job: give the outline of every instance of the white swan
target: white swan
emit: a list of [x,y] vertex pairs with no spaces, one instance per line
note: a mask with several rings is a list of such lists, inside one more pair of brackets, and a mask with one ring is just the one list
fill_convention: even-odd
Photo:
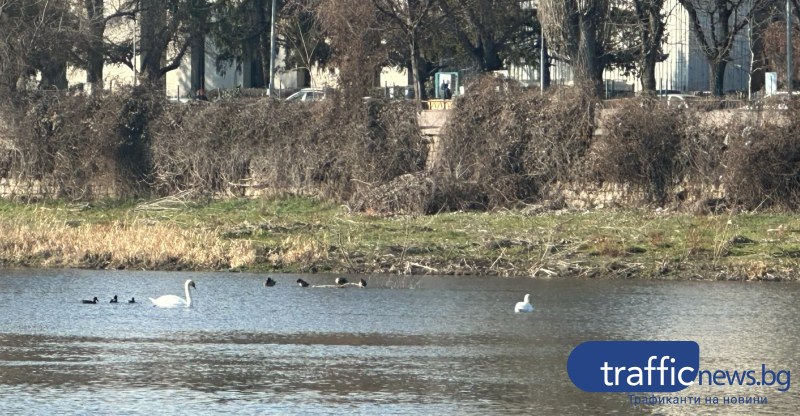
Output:
[[533,312],[534,308],[533,307],[530,303],[530,294],[526,294],[524,298],[524,302],[517,302],[514,308],[515,312]]
[[184,307],[191,307],[192,301],[189,288],[191,287],[196,289],[195,283],[191,280],[186,280],[185,285],[185,299],[179,297],[175,295],[166,295],[156,298],[157,299],[150,298],[150,300],[155,306],[163,308],[170,308],[183,306]]

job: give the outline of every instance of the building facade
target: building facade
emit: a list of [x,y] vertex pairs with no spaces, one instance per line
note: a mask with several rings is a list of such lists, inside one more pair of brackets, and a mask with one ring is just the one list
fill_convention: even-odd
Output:
[[[687,10],[676,0],[666,0],[664,6],[667,17],[663,45],[663,49],[666,59],[656,64],[655,73],[657,90],[675,90],[689,93],[713,90],[713,75],[710,65],[701,48],[701,42],[691,28],[691,23]],[[731,52],[731,60],[726,69],[723,90],[727,92],[740,91],[747,91],[749,87],[752,57],[750,45],[750,29],[749,24],[736,35]],[[621,70],[608,69],[603,73],[607,87],[619,90],[641,91],[642,85],[634,75],[626,75]],[[539,85],[539,67],[534,65],[509,65],[509,76],[527,85]],[[572,72],[569,64],[558,60],[552,60],[550,68],[552,85],[568,85],[572,83]],[[703,24],[708,34],[709,23],[704,19]],[[749,8],[751,3],[745,3],[742,8]],[[734,14],[733,19],[737,19],[740,14]],[[743,15],[748,10],[742,10]]]

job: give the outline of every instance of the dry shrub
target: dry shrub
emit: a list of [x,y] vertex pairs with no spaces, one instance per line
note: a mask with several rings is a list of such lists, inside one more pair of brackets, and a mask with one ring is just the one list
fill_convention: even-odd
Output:
[[150,193],[150,186],[153,180],[153,159],[151,145],[152,136],[151,123],[162,116],[164,109],[165,101],[161,95],[154,91],[141,87],[136,87],[128,94],[119,94],[112,96],[108,101],[116,115],[113,119],[114,135],[109,139],[114,145],[114,159],[116,171],[116,178],[115,189],[120,196],[135,195],[146,195]]
[[592,168],[593,176],[601,181],[628,185],[647,202],[664,203],[672,185],[681,179],[682,171],[680,164],[680,158],[683,130],[686,118],[686,112],[658,105],[651,99],[628,100],[616,109],[606,111],[600,123],[604,132],[594,144],[592,151],[593,164]]
[[682,171],[682,186],[688,184],[692,192],[691,199],[697,200],[714,197],[711,193],[720,187],[719,179],[725,168],[723,159],[727,146],[728,130],[713,122],[709,122],[704,116],[703,112],[688,111],[683,118],[678,120],[681,124],[681,150],[678,155],[679,159],[678,164]]
[[243,97],[170,105],[160,96],[140,89],[96,97],[72,96],[51,92],[22,93],[0,103],[4,152],[0,154],[0,174],[52,186],[51,194],[74,199],[91,199],[106,195],[96,190],[98,185],[110,188],[116,196],[169,195],[191,190],[193,195],[241,196],[254,187],[265,193],[309,193],[349,204],[355,209],[376,214],[429,213],[447,210],[487,209],[561,198],[562,187],[579,188],[588,183],[611,182],[640,192],[645,203],[666,203],[694,191],[691,199],[704,201],[717,196],[710,191],[724,190],[726,198],[747,208],[796,209],[800,204],[800,161],[798,109],[767,112],[781,114],[762,123],[759,114],[685,110],[677,111],[633,100],[600,119],[605,135],[592,143],[597,104],[578,89],[556,90],[544,95],[489,77],[472,85],[465,96],[459,97],[444,129],[435,169],[424,172],[427,147],[420,135],[413,103],[370,100],[343,106],[340,100],[298,103]]
[[[50,189],[51,195],[73,199],[89,199],[105,196],[112,191],[121,197],[130,189],[141,190],[149,172],[147,163],[149,150],[147,124],[157,111],[157,103],[163,101],[142,90],[102,96],[74,96],[55,91],[36,91],[19,93],[2,106],[2,116],[8,125],[7,131],[13,142],[15,160],[6,163],[14,166],[14,174],[24,180],[37,180]],[[104,188],[97,195],[96,188]]]
[[242,180],[249,178],[249,164],[252,157],[259,152],[259,144],[255,138],[252,130],[264,126],[261,118],[264,114],[255,107],[269,107],[266,103],[232,100],[222,105],[215,105],[205,102],[193,102],[186,105],[172,105],[167,107],[162,117],[153,121],[152,153],[153,157],[153,188],[160,195],[173,194],[187,189],[206,193],[217,193],[236,190]]
[[488,77],[470,86],[466,94],[458,99],[456,107],[443,130],[443,142],[434,177],[436,185],[435,205],[439,203],[441,209],[469,209],[485,203],[484,208],[512,205],[518,201],[529,202],[538,200],[557,191],[557,185],[574,181],[583,169],[584,156],[589,145],[594,124],[594,101],[580,89],[556,90],[543,97],[538,91],[524,90],[519,85]]
[[101,109],[101,102],[61,94],[54,92],[40,91],[18,97],[22,104],[16,114],[3,113],[11,121],[14,145],[17,151],[19,173],[31,179],[49,179],[49,185],[55,187],[54,193],[60,197],[75,198],[91,197],[91,182],[109,171],[107,156],[109,152],[108,143],[93,132],[96,127],[94,114]]
[[361,193],[352,205],[354,210],[365,212],[372,215],[386,215],[421,214],[428,213],[433,191],[433,183],[425,172],[420,172],[415,174],[404,174],[392,180],[385,184]]
[[[14,152],[2,154],[0,165],[7,175],[14,174],[55,188],[48,194],[76,199],[89,199],[110,194],[120,197],[164,195],[190,189],[201,195],[242,196],[249,187],[258,186],[272,192],[303,192],[326,196],[346,203],[361,191],[368,190],[403,174],[420,171],[424,166],[427,151],[416,124],[415,108],[412,103],[372,100],[345,107],[336,105],[337,99],[316,103],[295,103],[239,97],[208,103],[168,104],[161,95],[138,89],[97,97],[73,96],[47,92],[19,96],[16,103],[2,107],[2,118],[9,124],[7,136],[12,137]],[[100,195],[92,191],[99,185],[109,191]]]
[[722,183],[729,199],[741,205],[745,209],[770,208],[794,210],[800,208],[800,138],[800,109],[793,107],[787,110],[778,112],[779,116],[762,125],[736,125],[729,129],[728,136],[729,147],[724,156],[725,173],[722,177]]
[[169,107],[163,117],[155,121],[153,128],[154,186],[162,194],[189,189],[215,194],[242,195],[250,187],[257,187],[268,192],[311,193],[347,202],[363,190],[368,190],[403,174],[421,170],[424,165],[426,153],[416,122],[414,107],[408,103],[374,100],[346,108],[338,106],[333,99],[315,103],[298,103],[269,100],[251,101],[233,100]]

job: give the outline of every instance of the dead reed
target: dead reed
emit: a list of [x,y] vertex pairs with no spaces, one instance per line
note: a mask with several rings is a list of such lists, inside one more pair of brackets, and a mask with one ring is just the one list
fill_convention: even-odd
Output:
[[13,265],[30,265],[53,267],[162,269],[174,270],[185,269],[217,269],[252,265],[257,255],[252,243],[246,240],[220,240],[217,231],[199,228],[183,228],[176,225],[136,220],[129,222],[118,221],[97,224],[63,221],[51,218],[39,218],[37,222],[9,219],[0,219],[0,234],[4,236],[0,248],[0,258]]

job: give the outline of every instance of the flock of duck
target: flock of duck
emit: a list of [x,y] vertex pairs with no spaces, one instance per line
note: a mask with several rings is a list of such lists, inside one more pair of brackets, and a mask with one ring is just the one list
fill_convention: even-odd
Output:
[[[95,297],[91,300],[82,300],[83,305],[84,304],[95,304],[99,303],[99,301],[97,297]],[[117,294],[112,297],[109,302],[110,303],[119,303]],[[135,299],[133,296],[127,303],[131,304],[136,303]]]
[[[190,307],[192,303],[190,288],[196,289],[195,283],[190,279],[184,282],[185,298],[174,295],[164,295],[157,298],[149,298],[154,306],[163,308],[186,307]],[[329,287],[342,288],[350,286],[354,286],[362,288],[366,288],[367,284],[366,280],[362,278],[358,283],[350,282],[345,278],[341,277],[337,277],[334,281],[334,285],[311,285],[303,279],[299,278],[295,282],[301,287]],[[523,302],[517,302],[514,309],[515,312],[524,313],[533,312],[534,309],[530,302],[530,294],[526,294]],[[272,287],[276,285],[277,281],[269,277],[264,282],[264,287]],[[95,297],[90,300],[82,300],[82,304],[97,304],[99,298]],[[118,298],[115,294],[109,303],[118,303]],[[131,304],[136,303],[133,297],[127,302]]]
[[[339,277],[334,280],[334,285],[311,285],[303,279],[297,279],[296,283],[301,287],[331,287],[342,288],[350,286],[354,286],[362,288],[366,288],[367,282],[363,278],[357,283],[350,282],[345,278]],[[263,285],[268,286],[273,286],[277,283],[272,278],[268,278]]]

